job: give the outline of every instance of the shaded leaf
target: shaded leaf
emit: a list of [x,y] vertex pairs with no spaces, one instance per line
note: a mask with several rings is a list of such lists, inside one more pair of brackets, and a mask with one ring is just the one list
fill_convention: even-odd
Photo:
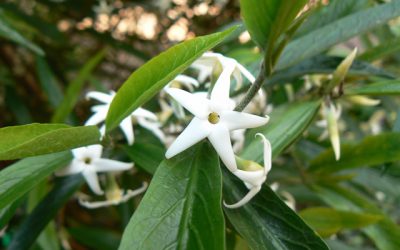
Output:
[[51,153],[63,151],[65,150],[98,143],[100,139],[100,132],[96,126],[90,126],[72,127],[62,124],[41,124],[36,123],[26,125],[6,127],[0,129],[0,160],[5,160],[22,158],[31,156]]
[[70,161],[72,157],[70,152],[62,152],[58,153],[34,157],[24,159],[0,171],[0,210],[18,199],[47,177],[55,170],[60,167],[66,166]]
[[383,57],[392,55],[399,51],[400,49],[400,38],[393,38],[393,39],[386,41],[384,41],[377,46],[370,49],[366,51],[358,57],[359,59],[368,61],[372,61],[383,58]]
[[353,145],[341,145],[341,157],[339,161],[335,161],[333,150],[329,149],[323,152],[312,161],[309,170],[321,172],[334,172],[346,169],[369,166],[400,160],[400,133],[391,132],[393,133],[385,133],[374,136],[370,136],[363,139],[360,143]]
[[139,107],[149,100],[177,75],[188,67],[191,63],[205,52],[209,50],[215,46],[236,29],[236,27],[232,27],[226,31],[196,38],[171,47],[168,50],[153,58],[134,72],[128,78],[118,91],[111,104],[106,120],[107,132],[118,126],[121,121]]
[[377,27],[396,17],[400,16],[400,1],[393,1],[393,2],[382,4],[354,13],[322,27],[294,40],[288,44],[284,50],[282,55],[279,60],[277,65],[277,69],[282,69],[298,63],[304,60],[320,53],[328,49],[334,45],[347,40],[357,35],[363,34],[367,31]]
[[387,81],[381,82],[365,85],[353,87],[346,87],[344,91],[345,95],[400,95],[400,81],[396,80],[392,81]]
[[320,236],[324,237],[328,237],[344,229],[355,229],[367,226],[375,223],[382,219],[382,217],[378,215],[372,214],[362,213],[358,213],[338,210],[326,207],[313,207],[300,211],[299,214],[307,224],[317,231]]
[[114,232],[107,230],[98,228],[90,227],[85,227],[81,226],[79,227],[75,227],[67,229],[69,233],[74,239],[83,244],[93,249],[102,250],[113,250],[117,249],[120,241],[120,235]]
[[165,152],[166,150],[164,148],[154,144],[146,143],[141,143],[135,142],[132,146],[128,146],[122,147],[132,161],[137,165],[138,165],[149,173],[154,174],[157,168],[164,159]]
[[43,57],[36,56],[36,71],[40,81],[41,86],[43,90],[46,94],[50,104],[54,108],[58,106],[63,98],[63,94],[62,90],[49,66]]
[[21,198],[9,203],[9,204],[4,207],[0,209],[0,228],[4,228],[15,213],[17,209],[21,204],[23,200],[23,198]]
[[202,143],[170,159],[163,161],[158,168],[144,197],[125,230],[119,249],[203,249],[224,249],[225,234],[224,221],[221,206],[221,191],[222,187],[218,156],[208,143]]

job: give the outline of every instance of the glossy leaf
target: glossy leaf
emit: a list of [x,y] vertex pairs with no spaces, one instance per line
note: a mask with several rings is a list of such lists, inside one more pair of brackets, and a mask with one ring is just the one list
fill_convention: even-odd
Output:
[[81,93],[83,87],[85,83],[89,78],[92,74],[93,71],[100,62],[101,62],[105,55],[105,50],[101,50],[86,62],[85,64],[79,72],[75,79],[69,83],[63,99],[61,103],[56,110],[52,118],[52,123],[63,123],[67,118],[73,109]]
[[14,164],[9,166],[0,172],[0,210],[18,199],[47,177],[56,169],[67,165],[71,159],[71,154],[67,151],[58,153],[34,157],[24,159]]
[[124,232],[121,244],[119,249],[217,249],[224,249],[224,233],[225,235],[224,220],[221,207],[221,195],[222,183],[218,156],[208,143],[202,143],[170,159],[163,161],[158,168],[144,197],[134,214]]
[[157,93],[170,81],[177,75],[188,67],[196,59],[219,43],[237,28],[233,27],[225,31],[193,39],[174,46],[149,61],[134,72],[129,77],[118,91],[111,104],[106,120],[107,132],[116,127],[122,120],[150,99]]
[[63,124],[31,124],[27,125],[15,126],[0,128],[0,160],[5,160],[22,158],[32,156],[64,151],[65,150],[98,143],[100,139],[100,132],[96,126],[71,127]]
[[[268,186],[264,185],[261,191],[247,204],[241,208],[233,209],[224,208],[224,211],[235,228],[247,242],[252,250],[263,249],[280,250],[282,249],[289,250],[317,249],[322,250],[328,248],[318,235],[316,235],[314,231],[305,224],[300,217],[283,202]],[[236,202],[244,196],[249,190],[241,183],[242,182],[224,170],[224,200],[229,204]]]
[[376,215],[375,214],[359,213],[338,210],[326,207],[313,207],[300,211],[299,215],[305,220],[305,222],[318,232],[319,235],[323,237],[328,237],[344,229],[355,229],[364,227],[377,222],[382,219],[382,216]]
[[290,42],[283,52],[282,56],[278,62],[277,69],[282,69],[298,63],[306,59],[316,55],[328,49],[334,45],[348,40],[353,37],[364,33],[383,24],[396,17],[400,16],[400,1],[393,1],[389,3],[382,4],[360,11],[337,20],[309,33]]
[[124,147],[124,150],[132,161],[135,162],[135,165],[140,167],[147,171],[148,173],[153,174],[155,173],[157,168],[165,157],[165,149],[157,145],[148,143],[141,143],[135,142],[132,146],[128,146]]
[[365,85],[355,87],[351,87],[345,88],[345,92],[344,90],[345,95],[400,95],[400,81],[396,80],[394,81],[389,81],[381,82]]
[[297,103],[275,109],[270,115],[270,122],[264,126],[256,129],[251,130],[247,138],[250,143],[245,147],[241,156],[245,159],[261,162],[263,161],[263,150],[258,140],[254,140],[254,135],[259,132],[265,135],[267,139],[271,142],[274,158],[278,155],[296,139],[297,139],[308,126],[315,116],[320,106],[320,101],[314,101],[312,102]]
[[363,212],[375,214],[381,216],[383,219],[378,222],[378,223],[362,229],[375,243],[379,249],[386,250],[395,250],[400,248],[400,227],[393,222],[384,214],[381,211],[376,205],[362,196],[348,188],[344,188],[337,185],[324,185],[315,187],[315,189],[318,193],[321,199],[334,208],[341,210],[344,210],[356,212]]
[[52,189],[32,212],[24,221],[15,234],[8,248],[10,250],[25,249],[29,249],[49,222],[65,204],[76,191],[82,186],[84,181],[81,175],[75,175],[57,179],[53,189]]
[[385,133],[374,136],[367,137],[359,143],[354,145],[341,145],[341,157],[339,161],[336,161],[332,149],[328,149],[315,158],[311,163],[310,170],[321,172],[332,172],[359,167],[371,166],[400,160],[400,133],[396,133]]

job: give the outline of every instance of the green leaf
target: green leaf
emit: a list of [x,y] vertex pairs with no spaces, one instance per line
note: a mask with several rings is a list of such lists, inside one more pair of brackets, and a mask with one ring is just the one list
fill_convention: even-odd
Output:
[[400,95],[400,81],[396,80],[392,81],[387,81],[381,82],[365,85],[353,87],[349,87],[344,90],[345,95]]
[[12,202],[4,207],[0,209],[0,228],[3,228],[7,225],[9,221],[13,216],[18,208],[21,204],[23,200],[23,196],[22,198],[16,200]]
[[90,126],[72,127],[62,124],[41,124],[36,123],[26,125],[6,127],[0,129],[0,160],[5,160],[22,158],[31,156],[51,153],[63,151],[65,150],[98,143],[100,138],[100,132],[96,126]]
[[70,152],[62,152],[58,153],[34,157],[24,159],[14,164],[9,166],[0,172],[0,210],[18,199],[47,177],[55,170],[60,167],[67,165],[71,159],[71,155]]
[[32,42],[27,39],[17,31],[9,24],[7,22],[1,9],[0,10],[0,37],[10,40],[20,45],[29,49],[38,55],[43,56],[45,55],[44,51],[38,46]]
[[368,50],[358,57],[359,59],[369,61],[374,61],[382,58],[386,56],[389,56],[394,54],[400,50],[400,38],[393,38],[393,39],[380,43],[379,45]]
[[363,212],[376,214],[381,216],[383,219],[376,224],[362,229],[375,243],[379,249],[386,250],[395,250],[400,248],[400,227],[393,222],[386,216],[381,211],[376,205],[352,190],[348,187],[344,188],[337,185],[325,185],[321,186],[316,186],[315,189],[322,200],[326,202],[329,205],[339,210],[344,210],[356,212]]
[[374,214],[362,213],[358,213],[346,211],[342,211],[326,207],[313,207],[300,211],[299,214],[307,224],[317,231],[320,236],[324,237],[328,237],[344,229],[356,229],[364,227],[377,222],[382,219],[382,216]]
[[263,0],[257,1],[241,0],[240,2],[241,12],[244,22],[253,40],[259,47],[263,49],[267,48],[267,45],[273,47],[273,45],[281,34],[286,31],[298,13],[304,6],[307,1],[303,0],[298,1],[282,0]]
[[[317,249],[322,250],[328,248],[318,235],[301,220],[301,218],[280,199],[268,186],[264,185],[262,189],[251,201],[241,208],[235,209],[224,208],[224,211],[235,228],[247,242],[251,249],[289,250]],[[228,204],[234,203],[243,197],[249,190],[241,183],[242,182],[224,170],[224,198]]]
[[137,165],[138,165],[149,173],[154,174],[157,168],[165,157],[164,158],[165,153],[165,149],[155,144],[135,142],[132,146],[128,146],[122,147],[132,161]]
[[400,1],[392,1],[392,2],[380,5],[360,11],[337,20],[309,33],[306,35],[294,40],[288,44],[278,62],[277,69],[282,69],[298,63],[305,59],[321,53],[336,44],[346,41],[354,36],[362,34],[385,23],[391,19],[400,16]]
[[241,155],[242,158],[259,162],[263,162],[263,150],[258,140],[254,140],[254,135],[257,133],[263,133],[272,144],[273,158],[278,155],[296,139],[299,137],[308,126],[315,116],[320,106],[320,101],[311,101],[309,102],[297,103],[275,109],[270,115],[270,122],[264,126],[256,129],[251,130],[247,138],[250,143],[246,146]]
[[37,56],[36,57],[36,71],[40,81],[41,86],[49,101],[49,102],[53,108],[58,107],[63,97],[63,93],[60,86],[55,77],[49,66],[43,57]]
[[75,175],[57,179],[54,187],[26,219],[15,234],[8,248],[9,250],[26,249],[30,249],[30,248],[42,231],[50,221],[65,204],[76,191],[82,186],[84,181],[81,175]]
[[225,31],[196,38],[174,46],[149,61],[134,72],[129,77],[118,91],[111,104],[106,120],[106,124],[107,132],[118,126],[121,121],[139,107],[150,99],[178,74],[184,70],[196,59],[219,43],[237,28],[233,27]]
[[103,250],[113,250],[117,249],[120,241],[121,236],[114,232],[108,230],[92,227],[85,227],[81,226],[79,227],[75,227],[67,229],[69,233],[74,239],[88,247],[92,249]]
[[311,162],[310,171],[325,172],[323,173],[340,171],[341,170],[359,167],[370,166],[400,160],[400,133],[390,132],[392,133],[385,133],[374,136],[370,136],[363,139],[360,143],[353,145],[341,145],[341,157],[339,161],[335,161],[333,150],[329,149],[325,151],[318,156]]
[[[307,74],[331,74],[337,67],[343,59],[342,57],[327,56],[323,55],[320,55],[307,59],[293,66],[286,69],[275,72],[269,80],[265,86],[271,86],[278,83],[283,83],[292,82],[296,79]],[[395,78],[395,76],[384,70],[376,67],[366,62],[355,60],[351,66],[349,71],[349,75],[365,76],[369,76],[373,75],[388,78]]]
[[106,50],[103,49],[96,54],[86,62],[74,80],[70,82],[67,89],[64,97],[61,103],[56,110],[52,118],[52,123],[63,123],[67,118],[73,109],[81,93],[81,91],[85,83],[90,77],[93,71],[100,62],[101,62],[105,55]]
[[170,159],[162,162],[152,180],[151,184],[139,206],[135,212],[124,232],[121,244],[119,249],[215,249],[224,249],[224,219],[221,207],[221,175],[218,156],[208,143],[202,143]]

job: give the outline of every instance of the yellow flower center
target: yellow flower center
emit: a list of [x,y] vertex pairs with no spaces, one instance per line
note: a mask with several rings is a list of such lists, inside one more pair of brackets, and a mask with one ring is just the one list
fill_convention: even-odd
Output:
[[213,124],[217,124],[218,123],[220,119],[220,115],[218,114],[219,113],[213,112],[209,114],[208,117],[208,121]]

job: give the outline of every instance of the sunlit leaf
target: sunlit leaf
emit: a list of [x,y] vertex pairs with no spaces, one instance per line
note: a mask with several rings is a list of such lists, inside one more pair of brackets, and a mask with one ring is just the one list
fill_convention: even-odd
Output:
[[233,27],[223,32],[215,33],[210,35],[199,37],[193,39],[174,46],[157,56],[153,58],[134,72],[129,77],[118,91],[111,104],[106,120],[107,132],[116,127],[121,121],[139,107],[149,100],[177,75],[188,67],[196,59],[219,43],[237,28]]
[[164,249],[168,248],[185,249],[224,249],[224,220],[221,207],[221,175],[218,156],[208,143],[202,143],[197,146],[188,150],[169,160],[164,160],[158,168],[144,197],[124,232],[121,244],[119,249]]
[[91,126],[73,127],[62,124],[31,124],[27,125],[15,126],[0,128],[0,160],[5,160],[22,158],[32,156],[58,152],[87,145],[98,143],[100,139],[100,132],[96,126]]

